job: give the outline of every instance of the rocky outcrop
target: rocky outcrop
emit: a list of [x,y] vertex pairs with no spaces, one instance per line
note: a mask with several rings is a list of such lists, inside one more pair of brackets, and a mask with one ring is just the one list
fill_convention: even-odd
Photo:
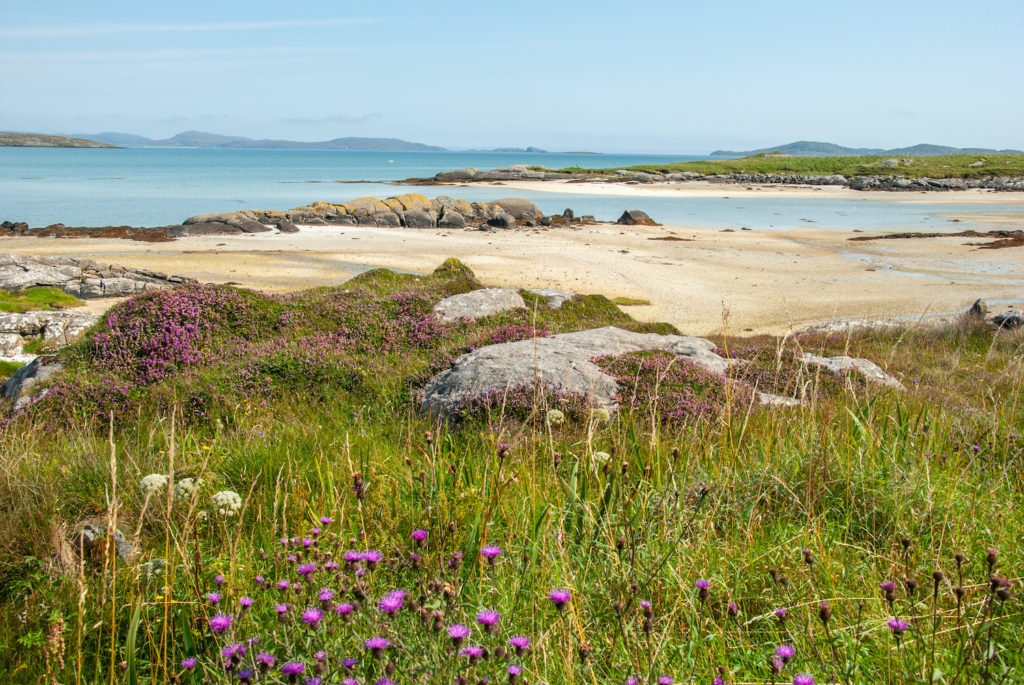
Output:
[[994,328],[999,329],[1004,329],[1008,330],[1021,328],[1024,324],[1024,310],[1012,310],[1010,311],[998,314],[992,317],[991,322]]
[[121,297],[169,287],[192,280],[177,276],[171,276],[143,269],[130,269],[122,266],[98,263],[92,260],[72,257],[34,257],[0,252],[0,289],[18,291],[40,286],[57,288],[81,298]]
[[635,225],[656,226],[660,225],[644,212],[637,209],[625,210],[615,223],[622,225]]
[[82,558],[101,564],[106,558],[109,551],[113,550],[119,561],[126,563],[131,561],[135,554],[135,548],[125,535],[119,530],[115,529],[112,536],[107,534],[109,529],[107,524],[99,523],[95,524],[86,524],[74,534],[72,541],[72,547],[75,553],[80,553]]
[[518,291],[513,288],[485,288],[466,293],[454,295],[444,299],[435,304],[433,308],[433,313],[440,321],[448,323],[464,319],[477,319],[517,308],[525,307],[525,303]]
[[687,358],[714,373],[724,373],[728,368],[728,361],[714,353],[715,345],[708,340],[685,336],[634,333],[613,327],[595,329],[494,345],[480,348],[458,358],[451,368],[433,377],[424,388],[423,410],[430,415],[451,416],[468,400],[491,392],[533,385],[535,380],[548,390],[587,396],[596,406],[613,409],[619,388],[614,378],[605,373],[590,360],[601,355],[616,355],[647,350],[663,350]]
[[0,314],[0,357],[22,361],[27,361],[24,351],[25,344],[35,341],[41,341],[51,347],[62,347],[78,339],[99,320],[99,316],[85,312],[63,311],[36,311],[34,312]]
[[46,390],[33,394],[39,384],[49,381],[52,377],[63,369],[63,365],[52,355],[42,355],[21,367],[6,381],[3,391],[3,399],[12,403],[11,412],[15,413],[46,394]]
[[823,357],[810,353],[804,353],[799,360],[808,365],[822,368],[830,373],[839,374],[854,372],[864,377],[866,381],[897,389],[904,389],[903,385],[899,380],[883,371],[877,364],[868,360],[846,356]]
[[550,288],[541,288],[537,289],[529,289],[528,291],[545,299],[548,307],[555,309],[561,308],[564,303],[576,297],[576,293],[560,289]]

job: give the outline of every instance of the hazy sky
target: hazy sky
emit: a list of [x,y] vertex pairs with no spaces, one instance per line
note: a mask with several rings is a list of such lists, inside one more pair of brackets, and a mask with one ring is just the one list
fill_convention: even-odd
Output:
[[374,1],[118,2],[0,0],[0,129],[60,133],[120,131],[161,138],[188,129],[249,136],[315,140],[346,136],[396,137],[454,148],[534,145],[554,150],[705,153],[717,148],[748,149],[803,139],[828,141],[850,146],[893,147],[922,143],[1024,149],[1024,0],[964,2],[893,0],[882,2],[647,1]]

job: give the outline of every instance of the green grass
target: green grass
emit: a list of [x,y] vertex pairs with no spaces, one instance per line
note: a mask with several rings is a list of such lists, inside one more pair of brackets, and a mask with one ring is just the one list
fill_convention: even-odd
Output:
[[78,307],[84,305],[83,301],[59,289],[50,287],[33,287],[21,292],[0,291],[0,311],[4,312],[19,313],[36,310],[41,310],[45,311]]
[[611,301],[618,306],[644,306],[652,304],[649,300],[641,298],[634,298],[622,296],[611,298]]
[[[120,414],[108,443],[107,424],[92,411],[44,409],[8,424],[0,434],[0,665],[9,682],[39,682],[48,671],[61,682],[238,682],[220,661],[220,647],[259,634],[259,648],[314,669],[313,651],[325,649],[328,683],[341,681],[340,657],[359,657],[354,677],[372,683],[394,666],[396,682],[507,681],[506,665],[522,664],[525,682],[621,683],[632,674],[648,684],[669,673],[679,682],[709,682],[721,667],[732,683],[791,682],[794,673],[813,673],[819,682],[929,682],[937,669],[945,682],[1019,682],[1024,676],[1024,620],[1019,599],[1024,525],[1023,338],[969,325],[778,341],[770,338],[717,340],[737,361],[735,375],[792,393],[806,391],[806,406],[784,411],[735,406],[712,421],[664,423],[651,397],[606,419],[598,414],[575,416],[558,425],[543,420],[552,398],[536,396],[537,419],[515,420],[501,408],[452,426],[422,418],[409,392],[428,368],[510,325],[572,330],[610,323],[647,331],[602,296],[587,297],[550,311],[529,297],[530,308],[456,327],[435,344],[382,345],[395,331],[379,328],[398,294],[421,293],[433,298],[476,286],[472,276],[452,264],[446,272],[421,278],[374,271],[341,287],[276,300],[245,296],[229,333],[210,343],[218,359],[134,390],[132,410]],[[223,391],[232,380],[228,346],[247,336],[322,331],[338,320],[350,327],[371,316],[342,361],[360,380],[340,385],[331,374],[295,384],[292,364],[309,365],[308,356],[273,354],[260,390],[244,396]],[[796,374],[790,353],[797,349],[868,357],[902,378],[907,392],[880,391],[845,379]],[[297,613],[318,602],[306,591],[264,589],[254,578],[301,580],[287,554],[318,564],[308,589],[327,586],[364,605],[347,624],[330,612],[319,630],[304,628]],[[139,541],[140,555],[130,564],[91,562],[81,570],[68,540],[80,522],[115,518],[122,531]],[[380,549],[386,560],[360,580],[350,568],[337,577],[323,565],[350,549]],[[123,372],[89,366],[88,342],[61,354],[80,382],[125,382]],[[151,472],[201,481],[194,495],[175,499],[165,488],[147,500],[138,483]],[[464,622],[491,656],[475,664],[454,652],[442,627]],[[227,519],[211,509],[210,496],[223,489],[238,492],[244,508]],[[405,610],[386,620],[376,602],[395,587],[408,590]],[[779,676],[770,675],[767,658],[784,642],[798,653]],[[485,607],[502,613],[499,636],[476,629],[474,616]],[[395,645],[382,660],[370,658],[361,642],[385,634]],[[520,657],[501,656],[507,637],[529,635],[533,649]],[[236,620],[227,635],[211,636],[206,619],[227,610]],[[546,597],[553,588],[569,588],[574,599],[560,612]],[[896,614],[913,626],[898,644],[885,622]],[[315,546],[279,545],[280,537],[313,538],[312,527],[325,529]],[[990,588],[989,573],[1013,579],[1007,600]],[[166,574],[149,578],[141,565],[152,558],[168,559]],[[225,577],[217,609],[206,600],[218,573]],[[492,566],[478,556],[485,544],[505,551]],[[178,663],[194,653],[203,673],[182,673]],[[878,588],[886,580],[900,584],[891,605]],[[278,621],[273,604],[291,604],[287,621]],[[429,531],[424,547],[411,542],[417,527]],[[256,600],[247,614],[236,610],[242,595]],[[706,599],[693,586],[698,578],[711,581]],[[986,561],[987,548],[999,549],[994,569]],[[262,682],[282,682],[277,668]],[[827,600],[829,621],[818,618]]]
[[[995,176],[1024,177],[1024,154],[960,154],[895,158],[900,160],[899,166],[881,166],[880,161],[894,158],[885,155],[837,157],[780,157],[762,154],[738,159],[696,161],[626,167],[631,170],[657,173],[694,172],[706,175],[738,173],[749,174],[759,173],[776,174],[823,175],[840,174],[846,176],[897,175],[915,178],[981,178]],[[573,167],[559,170],[566,173],[611,174],[615,169],[586,169]],[[988,160],[981,166],[974,168],[968,166],[982,159]]]

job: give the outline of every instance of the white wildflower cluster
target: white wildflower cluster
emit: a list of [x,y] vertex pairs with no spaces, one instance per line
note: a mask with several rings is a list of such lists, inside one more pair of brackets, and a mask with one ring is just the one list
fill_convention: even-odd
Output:
[[168,485],[168,477],[162,474],[154,473],[142,478],[139,483],[139,488],[143,495],[148,496],[155,495]]
[[235,515],[241,507],[242,501],[238,493],[230,490],[216,492],[211,498],[211,503],[215,511],[219,514],[226,517],[230,517]]
[[591,419],[596,422],[608,422],[610,419],[610,412],[605,408],[596,408],[591,410],[590,415]]
[[608,452],[598,451],[593,453],[591,460],[591,470],[596,475],[604,466],[610,462],[611,456]]
[[186,503],[191,500],[194,494],[198,489],[201,483],[198,479],[189,477],[181,479],[175,483],[175,498]]
[[565,419],[564,413],[559,410],[553,409],[547,412],[545,418],[545,422],[547,426],[559,426],[563,424]]

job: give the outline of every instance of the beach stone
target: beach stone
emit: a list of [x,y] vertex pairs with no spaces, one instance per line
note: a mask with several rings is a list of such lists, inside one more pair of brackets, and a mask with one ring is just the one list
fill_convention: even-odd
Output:
[[112,543],[117,558],[122,562],[130,562],[135,552],[134,546],[120,530],[115,529],[113,536],[107,536],[108,524],[86,524],[75,534],[72,540],[72,547],[76,553],[81,552],[83,558],[102,563]]
[[850,371],[857,372],[870,382],[879,384],[896,389],[904,389],[903,385],[899,380],[883,371],[877,364],[868,360],[846,356],[823,357],[810,353],[804,353],[799,360],[808,365],[820,367],[834,374],[839,374]]
[[637,225],[656,226],[660,225],[652,219],[645,212],[635,209],[625,211],[615,223],[622,225]]
[[539,289],[529,289],[530,292],[546,299],[546,303],[548,307],[556,309],[560,308],[564,303],[576,296],[576,293],[566,290],[550,288],[541,288]]
[[278,230],[284,233],[298,233],[300,230],[295,223],[287,219],[277,219],[276,223]]
[[759,403],[764,406],[779,407],[787,408],[792,407],[797,407],[803,404],[800,399],[770,393],[760,392],[758,394]]
[[728,368],[728,361],[714,353],[715,345],[708,340],[686,336],[636,333],[610,326],[601,328],[488,346],[475,350],[456,359],[452,367],[434,376],[424,388],[423,412],[428,415],[453,416],[467,400],[490,392],[532,385],[537,382],[547,390],[586,396],[598,407],[613,410],[618,407],[614,399],[619,390],[617,382],[591,361],[594,357],[650,350],[663,350],[691,360],[713,373],[724,374]]
[[516,227],[517,223],[516,219],[511,215],[503,211],[500,211],[486,221],[487,225],[497,228],[507,229]]
[[433,314],[440,320],[447,323],[457,321],[461,319],[476,319],[495,314],[512,309],[525,307],[525,303],[518,291],[513,288],[486,288],[451,296],[440,301],[433,306]]

